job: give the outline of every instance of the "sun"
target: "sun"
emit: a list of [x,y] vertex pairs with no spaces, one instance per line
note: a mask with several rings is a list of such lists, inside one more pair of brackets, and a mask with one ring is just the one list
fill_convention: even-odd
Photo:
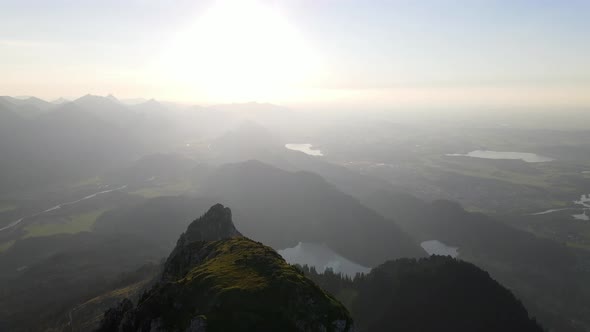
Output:
[[179,32],[165,48],[157,64],[162,76],[171,82],[175,89],[206,96],[209,100],[224,101],[269,100],[280,96],[310,80],[319,65],[317,56],[305,41],[297,29],[284,18],[281,13],[256,1],[218,1],[203,14],[197,17],[192,25]]

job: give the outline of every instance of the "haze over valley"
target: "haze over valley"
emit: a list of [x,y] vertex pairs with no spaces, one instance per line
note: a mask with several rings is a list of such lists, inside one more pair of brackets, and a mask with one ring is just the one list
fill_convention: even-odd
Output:
[[523,1],[456,2],[254,1],[233,1],[116,3],[8,2],[0,17],[0,95],[0,331],[345,331],[368,332],[395,331],[507,331],[590,332],[590,43],[585,43],[590,5],[582,1],[545,2]]

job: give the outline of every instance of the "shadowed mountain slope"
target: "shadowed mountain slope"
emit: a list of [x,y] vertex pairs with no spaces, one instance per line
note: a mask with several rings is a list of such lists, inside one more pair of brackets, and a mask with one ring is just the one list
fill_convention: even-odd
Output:
[[217,204],[199,219],[195,220],[181,236],[176,247],[168,258],[160,282],[143,295],[135,307],[130,301],[124,301],[116,308],[107,311],[99,331],[339,331],[352,331],[352,320],[344,307],[324,292],[295,268],[289,265],[272,249],[242,236],[233,225],[230,209]]
[[295,246],[300,242],[323,243],[343,256],[366,266],[374,266],[386,260],[395,258],[424,256],[425,252],[391,220],[386,219],[364,206],[356,199],[342,192],[319,176],[308,172],[289,172],[255,161],[224,165],[211,175],[202,193],[218,198],[223,202],[233,207],[237,217],[237,226],[246,235],[278,249]]
[[543,331],[534,320],[530,319],[526,310],[510,291],[491,278],[488,273],[471,264],[448,257],[434,256],[417,260],[413,259],[401,259],[387,262],[375,268],[368,274],[351,280],[332,273],[317,274],[314,270],[304,269],[307,275],[321,286],[331,292],[349,306],[360,332],[398,331],[411,332],[438,332],[442,331],[465,332],[477,331],[484,332],[539,332]]

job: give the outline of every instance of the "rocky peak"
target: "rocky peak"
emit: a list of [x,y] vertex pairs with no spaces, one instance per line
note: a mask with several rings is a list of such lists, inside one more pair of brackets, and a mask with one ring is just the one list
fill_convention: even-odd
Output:
[[178,331],[209,332],[220,331],[317,331],[350,332],[354,331],[353,321],[345,307],[304,276],[302,272],[290,265],[275,251],[271,248],[242,236],[233,225],[230,209],[217,203],[205,214],[190,224],[166,262],[162,276],[154,285],[139,298],[136,306],[127,300],[106,313],[98,331],[103,332]]
[[164,270],[163,279],[167,280],[176,278],[184,275],[194,266],[198,264],[205,258],[203,254],[202,247],[206,242],[216,241],[238,237],[242,237],[241,233],[237,230],[233,224],[231,210],[221,204],[216,204],[209,209],[205,214],[191,223],[186,230],[180,237],[174,249],[167,259]]
[[205,214],[191,223],[188,227],[186,232],[181,235],[181,239],[186,243],[189,243],[199,241],[213,241],[241,236],[242,236],[233,224],[231,210],[221,204],[216,204],[209,209]]

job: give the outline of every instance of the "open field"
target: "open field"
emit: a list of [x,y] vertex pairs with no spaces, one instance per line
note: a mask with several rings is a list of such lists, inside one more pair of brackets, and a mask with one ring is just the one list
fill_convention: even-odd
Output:
[[174,183],[157,186],[146,187],[130,193],[131,194],[138,195],[147,198],[152,198],[162,196],[181,195],[192,189],[191,183],[186,182],[181,182],[177,183]]
[[17,206],[10,203],[4,202],[0,202],[0,213],[5,212],[11,211],[16,209],[17,207]]
[[0,244],[0,253],[4,252],[6,250],[11,247],[14,243],[16,241],[12,240],[14,241],[10,241],[3,243]]
[[93,211],[81,214],[74,215],[67,217],[67,221],[62,223],[34,224],[29,225],[24,228],[25,232],[24,238],[46,236],[58,234],[73,234],[86,231],[91,231],[98,217],[108,209],[98,209]]

